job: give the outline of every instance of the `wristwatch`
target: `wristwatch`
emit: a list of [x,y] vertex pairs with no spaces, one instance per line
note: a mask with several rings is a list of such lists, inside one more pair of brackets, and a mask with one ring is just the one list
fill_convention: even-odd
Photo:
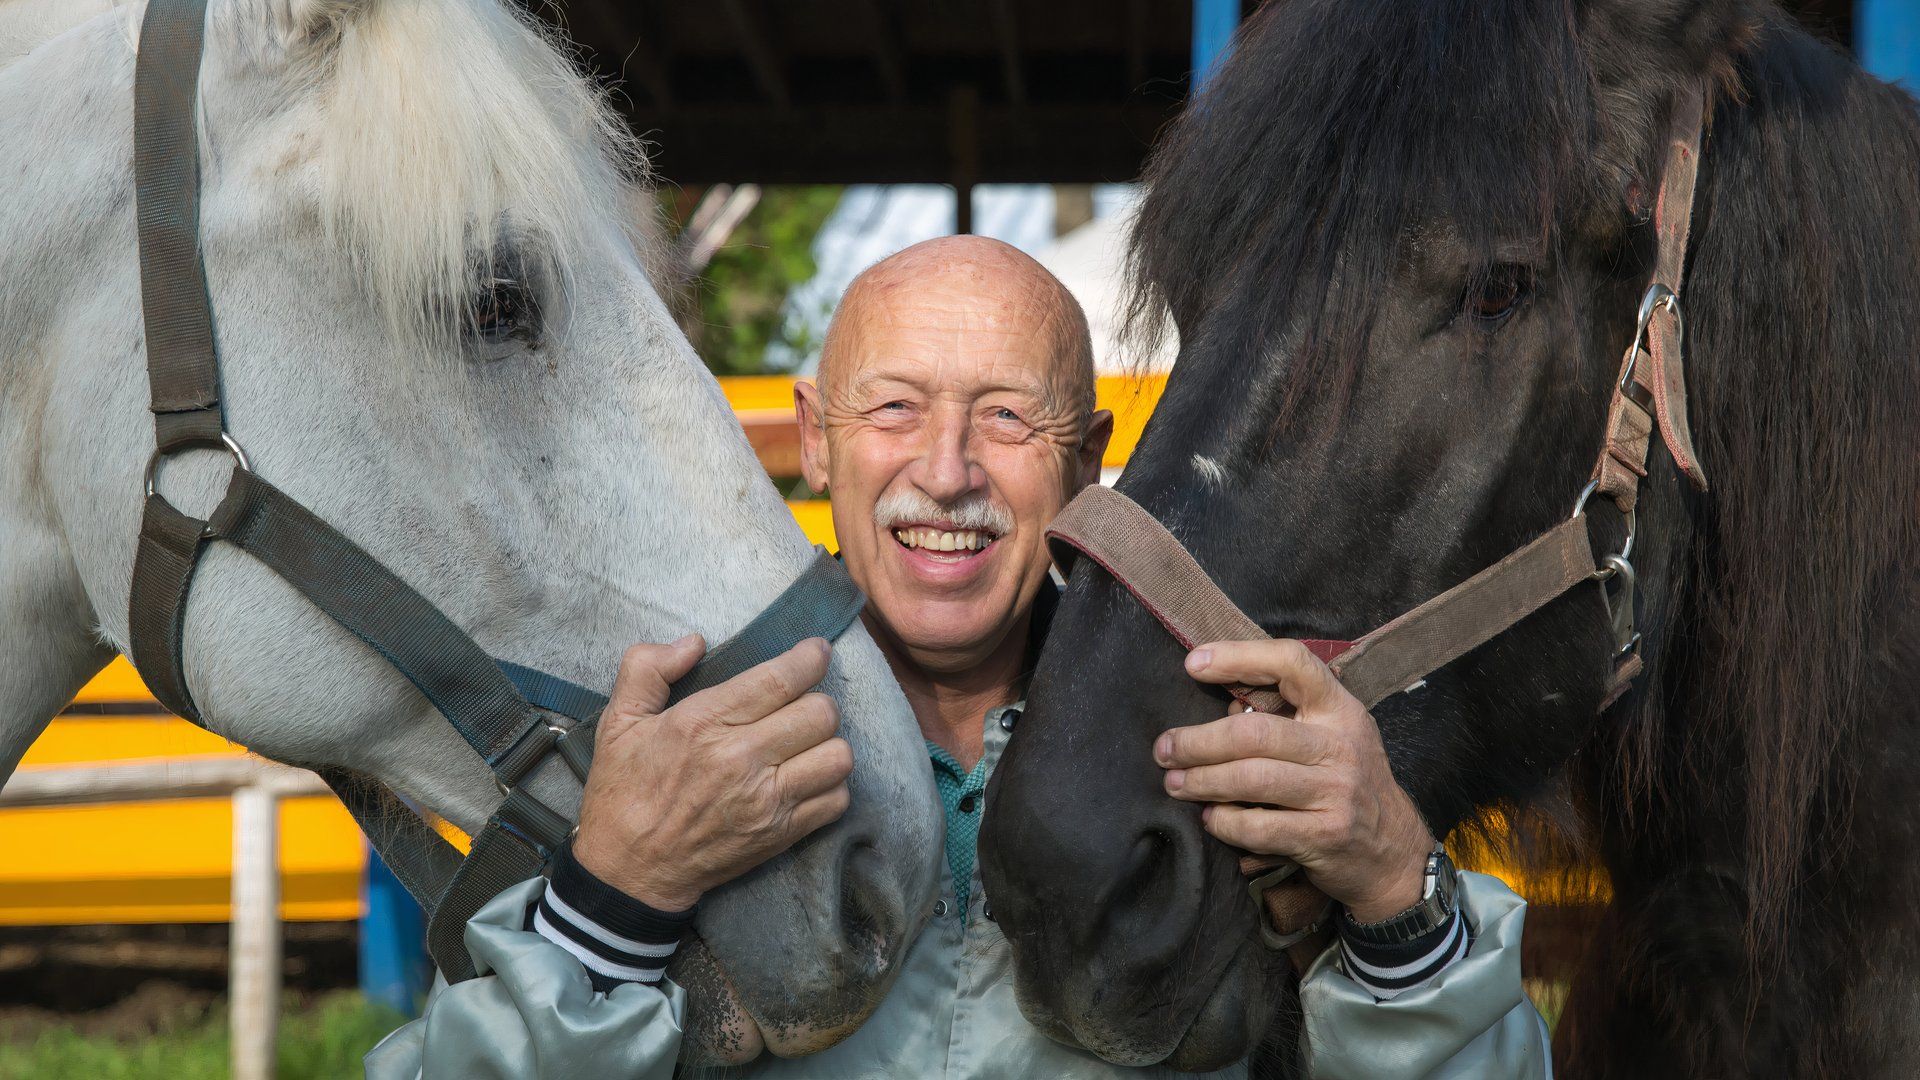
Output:
[[1341,916],[1342,932],[1359,941],[1379,945],[1398,945],[1416,940],[1446,924],[1458,908],[1458,881],[1457,872],[1443,845],[1437,843],[1426,859],[1421,900],[1407,910],[1380,922],[1359,923],[1343,908]]

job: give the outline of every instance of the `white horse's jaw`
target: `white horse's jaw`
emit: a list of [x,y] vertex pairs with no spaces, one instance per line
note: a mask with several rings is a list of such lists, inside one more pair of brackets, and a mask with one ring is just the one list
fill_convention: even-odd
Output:
[[[341,36],[229,22],[286,18],[289,4],[216,4],[202,91],[208,154],[202,231],[220,348],[228,425],[261,473],[383,561],[495,654],[607,690],[624,646],[699,630],[715,643],[743,625],[801,570],[811,553],[705,373],[618,237],[619,194],[591,176],[547,180],[489,167],[489,140],[537,137],[590,154],[591,123],[561,113],[587,96],[553,91],[564,64],[490,0],[359,0]],[[76,685],[109,656],[99,638],[123,645],[142,466],[151,444],[128,172],[131,59],[124,11],[68,31],[0,70],[0,144],[37,163],[41,183],[0,204],[0,244],[10,272],[0,282],[0,544],[0,777]],[[774,1052],[805,1052],[842,1035],[872,1010],[932,901],[939,851],[939,812],[916,726],[875,645],[856,627],[837,650],[833,681],[857,763],[848,818],[710,898],[698,923],[702,940]],[[379,195],[380,183],[328,185],[335,142],[322,64],[272,53],[276,41],[312,48],[393,48],[409,67],[384,74],[467,135],[435,164],[474,163],[447,191],[513,179],[475,204],[501,207],[501,235],[542,235],[553,191],[600,213],[592,233],[563,234],[571,287],[533,351],[505,356],[432,355],[396,348],[357,262],[328,227],[327,190]],[[479,760],[387,665],[246,555],[216,546],[202,566],[186,616],[186,676],[212,725],[269,755],[372,772],[471,829],[498,799]],[[182,459],[162,485],[185,510],[205,510],[225,475],[221,465]],[[578,791],[545,774],[535,787],[568,808]],[[818,1010],[788,1010],[779,1001],[819,993]]]

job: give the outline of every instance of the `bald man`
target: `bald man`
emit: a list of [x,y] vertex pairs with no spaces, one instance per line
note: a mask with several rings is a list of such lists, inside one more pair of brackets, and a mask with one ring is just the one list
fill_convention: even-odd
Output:
[[[975,236],[920,243],[869,268],[847,289],[829,329],[816,382],[795,384],[806,480],[816,492],[829,491],[845,567],[869,598],[862,617],[907,693],[947,817],[941,894],[878,1011],[845,1041],[806,1059],[752,1059],[731,1074],[760,1077],[1134,1078],[1174,1073],[1118,1066],[1044,1037],[1019,1014],[1009,954],[974,865],[986,780],[1020,717],[1026,679],[1057,595],[1043,532],[1060,509],[1098,474],[1113,418],[1095,407],[1091,347],[1083,311],[1056,278],[1015,248]],[[643,748],[602,740],[584,794],[579,833],[549,877],[503,893],[470,927],[515,964],[437,998],[426,1015],[369,1054],[369,1074],[383,1077],[512,1075],[671,1077],[681,1037],[679,996],[660,974],[701,895],[777,854],[824,820],[791,820],[764,835],[737,835],[749,784],[701,758],[727,749],[681,737],[668,723]],[[1516,917],[1475,943],[1457,907],[1422,937],[1379,957],[1390,977],[1369,984],[1362,967],[1317,966],[1303,997],[1332,995],[1333,1006],[1309,1014],[1309,1042],[1330,1024],[1342,1030],[1307,1067],[1315,1075],[1421,1075],[1440,1065],[1461,1076],[1544,1075],[1544,1032],[1535,1013],[1500,1020],[1520,1001]],[[1423,871],[1434,840],[1390,772],[1372,718],[1338,688],[1317,719],[1353,752],[1293,764],[1326,799],[1364,800],[1374,810],[1316,852],[1291,851],[1324,890],[1364,921],[1388,920],[1423,903]],[[653,711],[642,683],[663,687],[698,659],[697,642],[630,652],[654,677],[640,681],[624,668],[608,713]],[[1218,674],[1196,652],[1187,669],[1202,682],[1248,681],[1250,671],[1276,677],[1292,655],[1279,642],[1216,644]],[[787,704],[740,694],[731,731],[741,739]],[[824,673],[827,651],[812,641],[784,657],[808,686]],[[1280,804],[1280,795],[1259,785],[1209,795],[1209,801]],[[1378,1009],[1446,973],[1455,986],[1411,995],[1403,1022]],[[549,983],[581,975],[597,993],[575,1007]],[[1221,776],[1270,776],[1256,767],[1237,751],[1218,761]],[[676,784],[645,781],[645,758],[671,762]],[[1210,763],[1161,758],[1171,777]],[[800,754],[831,750],[830,724]],[[1214,1076],[1245,1077],[1244,1061]]]

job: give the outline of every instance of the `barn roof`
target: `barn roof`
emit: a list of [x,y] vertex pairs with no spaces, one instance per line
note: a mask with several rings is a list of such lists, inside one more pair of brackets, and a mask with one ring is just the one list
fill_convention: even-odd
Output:
[[[595,69],[614,86],[631,121],[650,141],[658,174],[677,183],[1092,183],[1133,179],[1158,129],[1174,115],[1189,86],[1195,0],[654,0],[544,0],[533,7],[582,45]],[[1851,40],[1853,0],[1787,0],[1785,5],[1816,31],[1843,45]]]

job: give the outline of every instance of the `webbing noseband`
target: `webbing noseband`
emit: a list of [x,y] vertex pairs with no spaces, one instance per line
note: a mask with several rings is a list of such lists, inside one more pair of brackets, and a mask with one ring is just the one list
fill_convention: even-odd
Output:
[[[227,542],[260,560],[337,623],[374,649],[409,681],[485,761],[504,797],[464,857],[378,782],[333,767],[319,769],[404,884],[430,914],[428,949],[450,982],[474,975],[462,938],[467,920],[503,888],[539,874],[574,829],[573,819],[526,793],[520,783],[555,750],[583,784],[591,763],[595,726],[606,696],[558,677],[492,657],[434,605],[363,549],[259,475],[223,423],[214,328],[198,234],[200,187],[195,104],[205,26],[205,0],[150,0],[144,17],[134,78],[134,164],[143,317],[156,444],[146,470],[146,494],[130,594],[130,658],[160,702],[184,718],[202,722],[181,668],[184,615],[195,569],[209,541]],[[821,551],[807,569],[741,631],[718,646],[670,690],[673,702],[721,682],[814,636],[835,640],[856,620],[865,600],[837,560]],[[235,463],[224,497],[204,521],[179,512],[155,488],[163,460],[189,448],[225,449]]]
[[[1610,618],[1612,676],[1601,709],[1617,699],[1640,670],[1639,635],[1634,631],[1632,547],[1634,513],[1652,432],[1658,428],[1678,469],[1702,492],[1707,485],[1687,422],[1679,289],[1683,278],[1702,137],[1710,118],[1704,87],[1689,84],[1676,95],[1668,154],[1653,215],[1659,254],[1610,398],[1604,445],[1571,516],[1493,565],[1354,641],[1305,641],[1368,709],[1502,633],[1546,604],[1585,582],[1599,582]],[[1063,568],[1082,555],[1094,560],[1186,647],[1224,640],[1265,640],[1267,634],[1226,595],[1164,525],[1123,493],[1097,485],[1081,492],[1052,523],[1048,535]],[[1240,861],[1255,900],[1266,908],[1261,930],[1268,946],[1288,951],[1300,972],[1313,961],[1331,901],[1301,878],[1289,860],[1249,855]],[[1594,563],[1584,507],[1596,492],[1613,500],[1630,529],[1623,550]],[[1271,688],[1233,687],[1230,693],[1247,708],[1288,716],[1291,706]]]

